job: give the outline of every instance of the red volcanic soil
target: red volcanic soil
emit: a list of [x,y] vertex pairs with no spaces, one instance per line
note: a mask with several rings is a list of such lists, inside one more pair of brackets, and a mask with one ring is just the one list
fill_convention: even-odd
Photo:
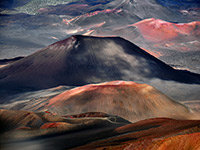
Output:
[[161,52],[148,50],[144,48],[142,48],[143,50],[157,58],[158,58],[163,55]]
[[68,125],[71,125],[65,122],[52,122],[50,123],[46,123],[41,126],[40,129],[53,128],[60,128],[64,127]]
[[187,119],[192,117],[193,115],[185,106],[178,103],[174,101],[168,97],[151,86],[144,84],[139,84],[134,82],[128,81],[114,81],[98,84],[92,84],[79,87],[66,91],[54,97],[48,101],[46,106],[44,106],[44,110],[47,110],[53,113],[66,116],[72,114],[77,114],[89,112],[101,112],[122,117],[130,121],[134,122],[138,120],[156,117],[165,117]]
[[[200,133],[194,133],[200,131],[199,121],[180,120],[175,120],[164,118],[158,118],[154,119],[150,119],[141,121],[136,123],[123,126],[115,129],[114,132],[120,133],[120,135],[97,141],[92,142],[88,144],[75,148],[75,149],[79,150],[83,149],[87,149],[110,150],[130,150],[134,149],[141,150],[155,150],[159,149],[160,150],[179,149],[189,150],[186,148],[192,147],[196,150],[199,148],[200,144],[199,145],[200,139]],[[190,129],[187,133],[186,129]],[[184,135],[177,135],[182,134]]]
[[187,36],[189,35],[200,36],[200,21],[197,21],[189,23],[179,23],[181,24],[172,23],[157,19],[152,18],[150,19],[146,19],[137,23],[133,24],[133,25],[137,27],[144,37],[145,38],[150,41],[153,42],[160,42],[169,40],[174,39],[180,36]]
[[[68,25],[74,21],[78,20],[82,18],[82,19],[90,17],[94,17],[100,14],[105,14],[114,13],[118,13],[122,11],[121,9],[107,9],[103,10],[100,10],[88,13],[82,14],[84,15],[77,16],[68,20],[64,19],[63,22]],[[87,26],[88,29],[92,27],[93,26]],[[77,9],[79,9],[78,7]]]
[[[135,123],[131,123],[119,118],[118,116],[113,117],[109,115],[98,112],[89,112],[85,114],[75,115],[78,116],[83,116],[78,118],[68,118],[57,116],[47,113],[37,113],[26,111],[0,110],[1,125],[3,123],[13,128],[6,129],[0,136],[3,139],[0,143],[6,146],[4,142],[8,142],[10,147],[17,149],[28,149],[26,146],[26,139],[29,139],[29,145],[40,143],[42,143],[54,149],[72,149],[81,150],[96,149],[101,150],[110,149],[121,150],[127,149],[127,150],[136,148],[139,149],[151,150],[160,148],[161,149],[172,149],[174,145],[178,149],[188,150],[187,148],[191,147],[196,148],[193,150],[198,150],[199,146],[200,134],[198,133],[200,130],[200,120],[177,120],[166,118],[156,118],[144,120]],[[32,118],[27,118],[24,120],[21,116],[28,113],[33,114],[44,121],[39,125],[29,126],[32,122]],[[50,117],[45,117],[45,115],[53,115]],[[30,124],[26,124],[28,120]],[[99,116],[96,118],[92,116]],[[18,123],[22,120],[21,124]],[[83,117],[88,116],[87,118]]]
[[180,135],[176,135],[172,137],[168,138],[154,139],[150,139],[140,140],[136,142],[130,142],[129,144],[122,146],[109,146],[101,148],[96,148],[99,150],[199,150],[200,148],[200,133],[191,133],[193,134]]
[[176,136],[161,140],[156,140],[156,142],[152,142],[148,147],[153,147],[154,144],[158,145],[158,149],[163,150],[177,149],[186,150],[192,149],[193,150],[199,150],[200,148],[200,133],[195,133],[191,134],[183,135]]

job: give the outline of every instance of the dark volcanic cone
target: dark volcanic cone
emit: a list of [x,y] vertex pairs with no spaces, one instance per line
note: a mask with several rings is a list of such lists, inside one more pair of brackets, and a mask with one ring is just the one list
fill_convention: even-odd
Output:
[[132,43],[119,37],[90,37],[77,35],[51,45],[10,65],[7,66],[0,69],[0,89],[9,90],[15,90],[19,91],[23,89],[28,90],[33,90],[54,87],[60,85],[82,85],[90,83],[95,83],[114,80],[122,80],[145,81],[156,78],[164,80],[172,80],[187,83],[200,83],[199,75],[181,71],[177,71],[149,54]]

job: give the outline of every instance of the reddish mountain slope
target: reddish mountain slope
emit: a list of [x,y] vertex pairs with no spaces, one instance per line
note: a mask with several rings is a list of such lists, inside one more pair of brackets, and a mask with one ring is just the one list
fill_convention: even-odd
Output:
[[181,36],[186,36],[190,37],[195,36],[200,36],[200,29],[199,31],[200,25],[200,21],[193,22],[189,23],[184,23],[180,24],[172,23],[157,19],[152,18],[150,19],[146,19],[137,23],[133,24],[135,26],[138,28],[144,37],[144,38],[148,40],[156,43],[160,42],[167,41],[174,39],[181,38]]
[[43,107],[40,106],[31,108],[32,106],[27,107],[27,109],[40,110],[47,110],[56,114],[65,115],[76,114],[88,112],[103,112],[109,114],[117,115],[122,117],[130,121],[135,121],[148,118],[157,117],[184,118],[189,118],[193,116],[193,115],[185,106],[174,101],[160,92],[154,88],[148,85],[144,84],[139,84],[134,82],[120,81],[113,81],[99,84],[93,84],[80,87],[69,90],[62,93],[45,102]]
[[[48,112],[42,113],[36,113],[25,111],[1,110],[0,112],[1,130],[4,123],[5,125],[14,128],[8,128],[0,134],[0,141],[1,149],[5,150],[14,149],[18,150],[25,149],[32,149],[43,150],[47,148],[50,150],[56,149],[60,150],[69,148],[78,150],[79,149],[83,150],[90,149],[114,149],[118,150],[131,149],[135,147],[140,150],[144,149],[147,150],[173,148],[180,148],[186,150],[191,146],[194,150],[198,150],[199,146],[199,136],[200,127],[199,129],[200,121],[198,120],[177,120],[166,118],[157,118],[140,121],[135,123],[131,123],[119,117],[96,112],[89,113],[72,116],[71,118],[67,117],[55,116]],[[39,116],[35,120],[41,119],[44,121],[36,127],[32,121],[31,115]],[[32,114],[28,117],[23,117],[27,114]]]

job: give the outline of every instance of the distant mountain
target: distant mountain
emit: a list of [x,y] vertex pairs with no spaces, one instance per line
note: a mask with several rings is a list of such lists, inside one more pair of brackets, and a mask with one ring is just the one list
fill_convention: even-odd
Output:
[[108,31],[104,30],[103,26],[98,28],[92,29],[89,31],[85,31],[84,35],[101,36],[119,36],[124,38],[134,43],[140,47],[146,50],[151,54],[156,57],[160,59],[166,63],[172,65],[177,68],[186,68],[186,69],[196,73],[200,73],[198,57],[199,53],[200,41],[200,34],[199,30],[200,26],[200,22],[196,21],[187,23],[176,23],[168,22],[163,20],[152,18],[148,18],[150,19],[145,19],[136,23],[123,26],[119,28],[114,28]]
[[185,23],[199,20],[199,9],[197,8],[191,10],[185,9],[178,10],[170,9],[155,0],[94,0],[96,1],[88,0],[4,0],[0,2],[0,31],[1,35],[0,40],[0,59],[9,58],[27,55],[37,51],[38,49],[48,45],[58,40],[64,39],[65,37],[69,37],[74,34],[82,34],[89,30],[94,30],[98,29],[107,32],[118,29],[145,19],[154,18],[177,23]]
[[198,9],[200,7],[199,0],[183,0],[179,1],[163,0],[156,0],[157,2],[166,7],[172,9],[185,10],[196,9],[194,8]]
[[155,78],[163,80],[169,80],[186,83],[200,83],[200,76],[189,72],[179,71],[172,68],[149,54],[132,43],[119,37],[93,37],[77,35],[51,45],[33,54],[19,60],[7,66],[0,69],[0,89],[17,91],[24,90],[34,90],[53,87],[61,85],[68,85],[73,86],[82,85],[90,83],[96,83],[115,80],[125,80],[142,81],[140,82],[148,81]]
[[[161,52],[164,54],[167,52],[163,52],[158,48],[165,48],[169,50],[175,50],[184,52],[191,51],[196,51],[200,50],[198,48],[200,44],[199,38],[200,36],[199,27],[200,29],[200,21],[195,21],[187,23],[176,23],[168,22],[163,20],[152,18],[148,18],[150,19],[145,19],[141,21],[137,22],[133,24],[129,24],[120,28],[113,28],[112,30],[106,31],[101,27],[91,31],[90,35],[103,35],[101,36],[110,35],[115,35],[123,37],[134,43],[136,43],[142,47],[153,50]],[[140,40],[136,39],[140,38]],[[149,46],[150,48],[147,47]]]
[[146,19],[137,23],[133,24],[133,26],[136,26],[140,31],[142,35],[146,39],[149,41],[154,42],[152,43],[170,42],[174,40],[182,42],[187,41],[198,40],[198,38],[200,35],[200,31],[198,30],[200,27],[200,21],[196,21],[188,23],[172,23],[157,19],[153,18],[149,18],[151,19]]

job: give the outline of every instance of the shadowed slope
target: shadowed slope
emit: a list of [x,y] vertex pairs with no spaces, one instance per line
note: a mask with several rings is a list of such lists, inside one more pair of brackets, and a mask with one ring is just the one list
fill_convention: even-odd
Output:
[[94,83],[121,79],[125,80],[144,81],[155,78],[166,80],[173,80],[186,83],[199,83],[200,81],[199,75],[175,70],[144,51],[130,42],[118,37],[103,38],[97,37],[89,37],[77,35],[51,45],[8,66],[0,69],[0,89],[8,90],[15,90],[19,91],[23,89],[27,90],[34,89],[40,89],[52,87],[60,85],[81,85],[89,83]]

